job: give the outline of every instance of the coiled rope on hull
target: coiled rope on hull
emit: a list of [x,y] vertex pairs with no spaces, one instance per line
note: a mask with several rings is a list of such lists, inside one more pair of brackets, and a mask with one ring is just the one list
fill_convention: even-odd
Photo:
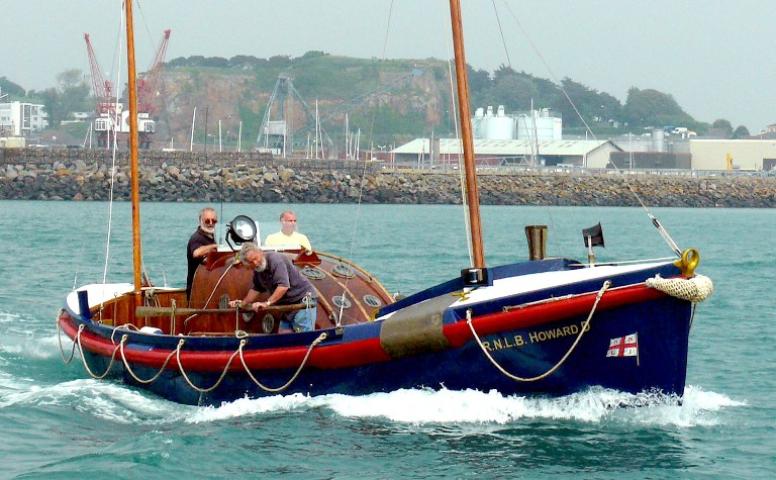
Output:
[[676,298],[689,301],[693,303],[700,303],[709,297],[713,292],[714,288],[712,280],[706,276],[698,274],[691,278],[685,278],[679,277],[675,278],[665,279],[657,275],[654,277],[646,280],[645,284],[649,287],[658,290]]
[[700,254],[698,250],[694,248],[688,248],[681,254],[680,259],[673,264],[680,269],[682,276],[674,278],[664,279],[658,274],[654,277],[646,280],[645,283],[648,287],[652,288],[677,298],[695,303],[700,303],[710,296],[713,292],[714,288],[712,280],[709,277],[694,273],[700,262]]

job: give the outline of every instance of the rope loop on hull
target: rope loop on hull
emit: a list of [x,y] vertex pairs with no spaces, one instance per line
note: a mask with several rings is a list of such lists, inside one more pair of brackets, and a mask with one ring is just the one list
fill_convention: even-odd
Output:
[[60,353],[62,359],[64,364],[66,365],[71,363],[74,357],[76,345],[75,341],[73,342],[71,351],[68,357],[66,358],[61,338],[61,327],[60,323],[59,318],[62,313],[62,310],[60,310],[60,314],[58,315],[56,320],[57,332],[57,336]]
[[575,340],[560,360],[547,371],[539,375],[531,377],[523,377],[517,376],[509,372],[497,362],[483,344],[480,338],[476,332],[472,323],[471,309],[466,310],[467,323],[472,333],[474,338],[485,356],[502,374],[514,381],[527,383],[542,380],[550,375],[563,365],[574,350],[588,329],[590,322],[603,295],[611,285],[611,280],[606,280],[597,294],[590,312]]
[[231,364],[238,352],[237,350],[230,356],[221,374],[216,382],[210,388],[202,388],[195,385],[190,379],[186,373],[181,362],[180,355],[181,349],[185,342],[182,338],[178,343],[176,350],[172,353],[175,353],[179,370],[187,383],[191,388],[200,393],[208,393],[216,389],[221,384],[225,377]]
[[84,325],[80,324],[78,330],[75,343],[77,343],[80,352],[83,365],[85,369],[90,376],[95,379],[100,380],[106,377],[110,371],[115,361],[117,351],[120,349],[121,344],[116,346],[113,350],[110,359],[110,361],[106,369],[102,374],[98,375],[93,372],[87,363],[84,352],[81,342],[81,335],[84,329]]
[[291,378],[282,386],[275,388],[268,387],[264,385],[255,378],[247,364],[244,358],[243,352],[243,348],[247,341],[242,339],[238,348],[240,359],[245,371],[253,382],[261,389],[269,393],[278,393],[283,391],[289,387],[297,378],[307,363],[313,348],[325,340],[328,336],[326,332],[322,332],[309,346],[301,364]]
[[142,379],[137,376],[130,366],[126,358],[124,351],[124,345],[129,335],[124,334],[119,345],[121,357],[126,370],[135,381],[142,384],[149,384],[155,381],[161,374],[164,371],[172,356],[179,352],[181,342],[179,342],[178,347],[168,355],[157,373],[147,380]]
[[[174,350],[170,352],[157,372],[151,377],[147,379],[142,379],[135,373],[126,357],[124,347],[129,337],[127,334],[122,335],[120,342],[113,349],[107,369],[100,375],[95,374],[86,362],[81,341],[81,335],[85,328],[84,324],[79,325],[78,329],[69,358],[66,358],[61,341],[61,326],[57,318],[58,337],[61,355],[65,364],[70,363],[74,357],[76,345],[79,349],[85,370],[94,379],[102,379],[107,376],[116,360],[116,353],[120,353],[121,360],[126,371],[135,381],[141,384],[149,384],[157,380],[168,365],[173,356],[176,357],[178,369],[186,382],[191,388],[199,393],[209,393],[219,387],[225,378],[235,358],[239,355],[242,366],[249,377],[258,387],[269,393],[278,393],[287,389],[298,377],[306,365],[314,348],[329,337],[324,331],[310,344],[300,365],[290,379],[282,386],[275,388],[266,386],[257,380],[251,371],[244,357],[243,347],[247,344],[246,338],[247,334],[239,335],[240,341],[238,348],[231,354],[218,379],[212,386],[206,388],[195,385],[183,367],[180,354],[186,340],[181,338]],[[113,336],[120,327],[116,327],[111,335],[111,342],[115,344]]]

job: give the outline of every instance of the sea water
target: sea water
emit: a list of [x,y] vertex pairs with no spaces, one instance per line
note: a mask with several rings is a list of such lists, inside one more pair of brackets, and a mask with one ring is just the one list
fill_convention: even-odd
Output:
[[[712,297],[698,306],[691,335],[686,392],[681,406],[658,396],[594,389],[562,398],[509,397],[494,391],[405,390],[362,396],[330,395],[315,397],[292,395],[240,400],[214,407],[181,406],[116,382],[91,380],[77,362],[62,365],[54,317],[75,284],[131,281],[130,205],[101,203],[2,201],[0,213],[0,478],[306,478],[400,478],[459,477],[508,478],[773,478],[776,473],[776,319],[774,241],[776,234],[775,210],[694,209],[653,209],[680,247],[696,246],[702,254],[700,272],[713,278],[716,289]],[[295,205],[300,227],[316,249],[351,258],[378,277],[390,291],[406,294],[454,277],[469,263],[463,212],[459,206]],[[548,254],[585,259],[581,229],[602,222],[606,247],[596,249],[599,261],[666,257],[671,253],[640,208],[483,207],[482,212],[487,264],[494,265],[523,260],[527,253],[524,224],[549,225]],[[149,275],[156,285],[182,286],[185,281],[185,246],[203,204],[153,203],[142,205],[143,259]],[[239,213],[277,224],[277,216],[289,205],[263,204],[215,205],[222,223]],[[112,216],[108,251],[108,217]],[[72,344],[64,340],[65,354]]]

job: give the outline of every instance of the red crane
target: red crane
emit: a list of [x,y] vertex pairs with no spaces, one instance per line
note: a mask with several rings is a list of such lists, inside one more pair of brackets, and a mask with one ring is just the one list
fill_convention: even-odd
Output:
[[155,101],[156,96],[159,95],[159,82],[169,41],[171,30],[168,29],[163,32],[162,40],[160,42],[153,60],[150,66],[144,75],[137,81],[138,97],[138,111],[147,113],[153,118],[158,110]]
[[[84,38],[86,42],[91,74],[93,91],[96,99],[96,109],[97,117],[94,123],[94,130],[98,137],[98,146],[109,148],[113,135],[123,135],[128,133],[128,124],[126,119],[129,112],[122,110],[121,106],[113,96],[115,92],[113,84],[104,77],[97,60],[94,51],[89,35],[85,33]],[[138,97],[138,114],[137,112],[140,148],[150,148],[152,137],[156,130],[155,121],[151,118],[157,111],[154,100],[158,94],[159,77],[162,69],[171,30],[167,29],[164,33],[151,66],[142,78],[137,81]],[[117,111],[121,113],[120,118],[115,117]]]
[[110,114],[114,112],[116,99],[113,98],[114,92],[113,85],[109,80],[105,79],[96,58],[90,38],[88,33],[84,33],[84,37],[86,44],[90,67],[93,91],[96,99],[96,110],[97,114]]

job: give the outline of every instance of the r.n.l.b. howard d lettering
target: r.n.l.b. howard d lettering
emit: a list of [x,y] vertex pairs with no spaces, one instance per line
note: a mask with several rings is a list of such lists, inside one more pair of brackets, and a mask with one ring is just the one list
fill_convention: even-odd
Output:
[[580,322],[580,325],[575,324],[560,326],[555,328],[542,330],[530,331],[526,334],[518,334],[511,336],[501,336],[482,342],[484,347],[490,352],[506,349],[523,347],[526,343],[535,344],[551,340],[555,340],[579,334],[584,322]]

